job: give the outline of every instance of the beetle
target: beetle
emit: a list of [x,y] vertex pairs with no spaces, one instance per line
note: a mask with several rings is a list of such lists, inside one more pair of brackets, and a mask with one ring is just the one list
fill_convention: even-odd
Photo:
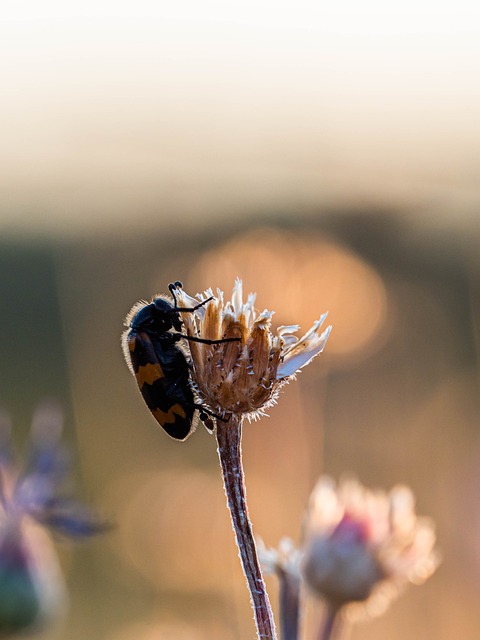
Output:
[[214,427],[211,417],[222,419],[195,400],[191,382],[190,365],[184,352],[178,344],[182,340],[193,341],[208,344],[217,344],[239,340],[239,338],[230,338],[211,340],[193,336],[189,336],[182,332],[183,328],[180,312],[193,313],[212,299],[211,297],[190,308],[178,307],[174,291],[183,285],[177,281],[168,286],[173,299],[173,304],[163,296],[154,297],[150,302],[141,301],[135,304],[127,316],[125,322],[127,329],[122,336],[122,346],[127,363],[134,376],[145,403],[160,426],[174,439],[183,441],[195,430],[199,417],[211,432]]

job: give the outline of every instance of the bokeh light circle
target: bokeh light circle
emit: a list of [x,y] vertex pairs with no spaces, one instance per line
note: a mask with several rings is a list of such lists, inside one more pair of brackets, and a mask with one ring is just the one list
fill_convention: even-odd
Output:
[[189,293],[201,291],[210,286],[224,290],[228,296],[236,276],[243,278],[245,292],[253,291],[257,292],[257,306],[260,311],[265,307],[275,311],[274,322],[275,326],[299,323],[305,331],[325,311],[329,312],[328,322],[334,326],[326,351],[335,361],[355,360],[372,352],[382,342],[387,318],[387,295],[382,279],[372,266],[351,250],[330,238],[317,232],[307,234],[268,228],[259,228],[237,237],[203,254],[191,270],[186,283]]
[[[232,563],[236,561],[223,491],[219,478],[201,471],[186,469],[182,472],[172,470],[146,472],[135,478],[130,478],[130,496],[123,496],[124,510],[121,514],[120,546],[122,557],[152,584],[156,586],[168,585],[170,589],[192,591],[216,591],[224,580],[225,558],[232,558]],[[124,491],[119,485],[118,491]]]

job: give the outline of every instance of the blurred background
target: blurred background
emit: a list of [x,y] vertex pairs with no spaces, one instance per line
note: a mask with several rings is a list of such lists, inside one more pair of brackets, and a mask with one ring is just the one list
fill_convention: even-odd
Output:
[[[418,498],[418,512],[435,518],[444,563],[426,585],[409,589],[383,617],[353,627],[350,640],[422,638],[475,640],[480,634],[480,439],[478,428],[480,243],[480,10],[468,1],[338,2],[203,2],[3,0],[0,11],[0,241],[1,367],[0,406],[12,413],[19,445],[25,440],[32,411],[45,396],[60,398],[68,415],[67,437],[74,451],[83,498],[117,526],[111,533],[81,546],[58,544],[72,600],[65,624],[43,634],[47,640],[240,640],[254,636],[252,617],[225,504],[213,437],[202,427],[183,445],[170,440],[157,426],[144,405],[119,348],[124,316],[136,301],[167,290],[168,283],[180,278],[191,295],[210,286],[230,291],[236,276],[243,277],[245,290],[257,292],[258,310],[275,309],[275,325],[300,323],[305,330],[327,309],[334,328],[324,354],[287,387],[269,416],[244,428],[244,454],[250,510],[255,532],[272,546],[285,534],[299,540],[302,514],[318,474],[355,474],[364,484],[387,489],[400,482],[410,485]],[[267,583],[275,601],[276,584]]]

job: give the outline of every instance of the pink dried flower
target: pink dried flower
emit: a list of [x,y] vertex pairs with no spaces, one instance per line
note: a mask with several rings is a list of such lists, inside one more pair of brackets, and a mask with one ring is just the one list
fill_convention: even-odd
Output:
[[434,548],[436,539],[433,523],[430,519],[416,516],[413,493],[405,486],[394,487],[388,494],[382,491],[370,491],[355,480],[343,480],[337,487],[330,477],[322,477],[313,490],[305,524],[305,539],[302,566],[303,577],[311,590],[325,599],[331,607],[337,608],[353,602],[363,602],[368,613],[373,614],[381,613],[388,605],[392,595],[408,583],[422,583],[434,572],[439,562],[439,556]]

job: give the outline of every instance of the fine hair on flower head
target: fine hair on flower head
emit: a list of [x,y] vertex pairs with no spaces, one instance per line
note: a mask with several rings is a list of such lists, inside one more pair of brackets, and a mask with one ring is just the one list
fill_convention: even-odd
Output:
[[273,333],[271,329],[273,312],[266,310],[258,313],[254,307],[256,296],[251,292],[243,302],[242,280],[236,279],[230,300],[225,301],[224,293],[218,288],[214,297],[211,288],[194,298],[179,287],[175,292],[179,307],[189,308],[207,299],[213,298],[194,314],[182,314],[187,334],[213,340],[224,338],[240,338],[239,342],[211,345],[195,343],[190,344],[195,388],[203,402],[214,411],[222,415],[228,413],[245,415],[249,420],[264,415],[267,408],[276,402],[280,388],[323,350],[331,329],[320,330],[328,314],[322,314],[306,334],[299,338],[294,334],[300,329],[299,325],[281,326]]

